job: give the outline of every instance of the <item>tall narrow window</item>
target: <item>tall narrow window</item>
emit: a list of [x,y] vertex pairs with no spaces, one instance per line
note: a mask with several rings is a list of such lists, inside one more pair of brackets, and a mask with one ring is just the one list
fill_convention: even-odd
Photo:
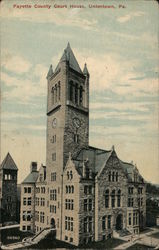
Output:
[[69,86],[69,100],[72,101],[73,101],[73,83],[74,82],[70,81]]
[[118,172],[116,172],[116,182],[118,182]]
[[115,207],[115,190],[113,190],[111,195],[112,201],[112,207]]
[[107,189],[105,193],[105,207],[108,208],[109,206],[109,190]]
[[80,88],[80,105],[83,105],[83,89],[81,85]]
[[55,102],[57,102],[57,85],[55,85]]
[[54,105],[55,102],[55,95],[54,86],[52,89],[52,101]]
[[61,96],[61,89],[60,82],[58,82],[58,100],[60,100]]
[[111,215],[108,215],[108,229],[112,228],[111,227]]
[[78,104],[78,85],[76,83],[75,88],[75,103]]
[[120,207],[121,205],[121,190],[118,190],[117,197],[117,206]]
[[109,171],[108,176],[109,183],[111,180],[111,171]]
[[115,172],[113,170],[112,176],[112,180],[114,183],[115,177]]
[[102,230],[105,230],[106,228],[106,216],[103,216],[102,219]]

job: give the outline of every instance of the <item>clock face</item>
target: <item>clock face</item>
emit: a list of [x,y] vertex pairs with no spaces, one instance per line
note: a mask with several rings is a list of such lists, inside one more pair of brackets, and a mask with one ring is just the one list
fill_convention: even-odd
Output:
[[79,119],[77,118],[73,118],[73,125],[77,128],[79,128],[81,125],[81,123]]
[[52,126],[54,129],[57,125],[57,119],[55,117],[52,122]]

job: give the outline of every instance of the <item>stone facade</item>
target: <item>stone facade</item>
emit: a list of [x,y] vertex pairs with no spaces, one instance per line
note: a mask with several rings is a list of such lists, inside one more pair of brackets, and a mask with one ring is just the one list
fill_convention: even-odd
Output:
[[34,224],[33,228],[38,232],[45,228],[56,228],[56,238],[60,240],[68,242],[75,245],[85,244],[91,241],[98,241],[112,237],[117,232],[128,231],[132,233],[138,233],[140,228],[145,226],[146,199],[145,184],[143,179],[138,171],[136,166],[131,163],[126,163],[120,160],[115,151],[114,147],[110,150],[105,150],[96,148],[89,146],[89,74],[86,63],[82,72],[71,49],[69,43],[55,70],[50,67],[47,77],[48,85],[47,118],[47,144],[46,169],[42,166],[39,171],[39,176],[36,181],[35,208]]

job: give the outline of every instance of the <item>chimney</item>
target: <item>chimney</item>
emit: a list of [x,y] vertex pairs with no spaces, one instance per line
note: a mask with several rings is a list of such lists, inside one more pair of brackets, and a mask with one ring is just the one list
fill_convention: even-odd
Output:
[[31,162],[30,168],[30,172],[36,172],[37,170],[37,162]]

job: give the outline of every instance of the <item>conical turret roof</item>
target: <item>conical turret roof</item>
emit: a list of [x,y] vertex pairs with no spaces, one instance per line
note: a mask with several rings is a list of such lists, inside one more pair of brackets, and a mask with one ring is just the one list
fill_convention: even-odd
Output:
[[14,170],[18,170],[18,169],[13,159],[9,153],[8,153],[4,159],[1,165],[0,164],[0,169],[5,169]]
[[69,62],[69,66],[76,71],[82,74],[82,71],[77,61],[71,48],[69,42],[68,44],[60,60],[60,61],[57,66],[55,70],[55,72],[57,72],[60,66],[60,62],[65,61]]

